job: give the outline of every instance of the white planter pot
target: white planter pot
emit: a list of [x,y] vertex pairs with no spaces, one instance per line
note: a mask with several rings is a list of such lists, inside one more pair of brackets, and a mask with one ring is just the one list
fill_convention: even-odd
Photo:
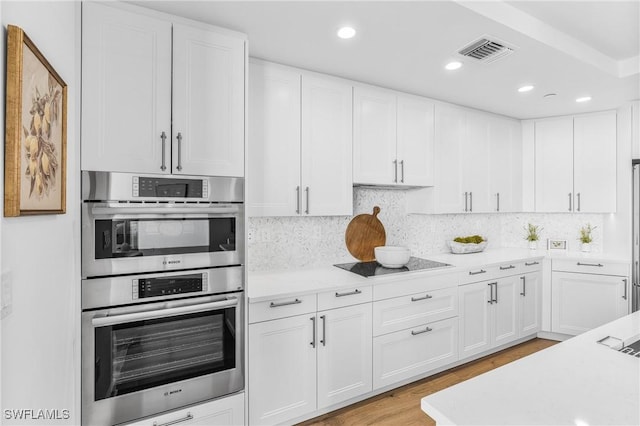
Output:
[[533,250],[537,250],[538,244],[538,242],[536,241],[529,241],[529,249]]
[[582,243],[581,250],[583,252],[591,252],[591,243]]

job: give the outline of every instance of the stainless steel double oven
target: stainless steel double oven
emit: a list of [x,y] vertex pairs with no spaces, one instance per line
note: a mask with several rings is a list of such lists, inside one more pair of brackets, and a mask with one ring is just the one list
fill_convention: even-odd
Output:
[[121,173],[82,172],[82,423],[89,425],[115,425],[240,391],[244,385],[243,351],[244,327],[244,208],[243,179],[235,178],[153,176]]

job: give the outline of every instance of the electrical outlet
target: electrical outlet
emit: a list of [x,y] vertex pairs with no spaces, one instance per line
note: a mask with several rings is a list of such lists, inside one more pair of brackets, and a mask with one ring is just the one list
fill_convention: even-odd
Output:
[[11,271],[5,271],[1,273],[0,282],[0,319],[4,319],[12,313],[12,275]]

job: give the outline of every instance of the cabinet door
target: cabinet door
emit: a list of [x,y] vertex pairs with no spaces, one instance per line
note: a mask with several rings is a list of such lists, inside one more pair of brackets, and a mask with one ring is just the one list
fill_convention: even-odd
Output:
[[462,188],[465,192],[469,192],[468,199],[468,211],[479,213],[494,211],[493,207],[493,203],[490,199],[489,170],[490,170],[489,155],[489,139],[490,117],[486,114],[471,112],[466,112],[466,136],[463,145],[461,158]]
[[498,346],[519,338],[519,324],[520,288],[521,288],[519,276],[512,276],[497,280],[497,285],[494,286],[494,303],[492,304],[494,325],[493,328],[493,346]]
[[249,424],[274,424],[281,423],[316,410],[316,352],[315,315],[303,315],[264,322],[249,325],[248,355],[249,399]]
[[244,176],[244,168],[245,44],[243,39],[211,31],[174,24],[173,29],[173,115],[172,172],[194,175],[225,176]]
[[535,123],[535,212],[564,212],[573,211],[573,117],[564,117],[537,121]]
[[459,321],[460,325],[459,338],[459,353],[461,359],[486,351],[492,347],[491,334],[491,324],[490,311],[491,289],[490,282],[485,281],[466,285],[459,287]]
[[600,213],[616,211],[616,165],[617,159],[616,152],[616,111],[607,112],[574,117],[574,181],[575,199],[574,210],[580,212]]
[[399,183],[407,185],[420,186],[432,186],[434,177],[434,104],[422,99],[398,95],[397,100],[397,152]]
[[249,69],[249,114],[248,167],[250,175],[248,179],[247,207],[249,216],[296,216],[300,211],[300,116],[301,78],[299,72],[283,67],[251,61]]
[[372,319],[371,302],[347,307],[325,311],[318,313],[318,370],[317,374],[318,386],[318,410],[366,393],[372,391]]
[[363,184],[379,184],[390,185],[399,180],[398,169],[396,165],[396,97],[395,93],[389,91],[360,87],[354,87],[353,111],[354,115],[353,142],[353,177],[354,183]]
[[[149,173],[170,173],[170,163],[171,111],[171,23],[109,6],[91,2],[83,3],[82,48],[82,133],[81,169],[86,170]],[[162,134],[167,137],[163,151]]]
[[520,299],[520,324],[519,337],[527,336],[538,332],[541,328],[541,302],[542,280],[542,272],[532,272],[520,276],[520,287],[519,291]]
[[458,318],[451,318],[417,327],[399,331],[374,338],[373,349],[373,363],[374,389],[378,389],[435,369],[454,362],[458,360]]
[[490,210],[496,212],[512,212],[521,210],[522,197],[521,192],[522,179],[520,175],[522,170],[522,150],[520,146],[520,124],[511,120],[495,117],[490,117],[489,122],[489,163],[490,167],[489,176],[490,181],[489,206]]
[[465,115],[463,109],[442,105],[435,105],[435,155],[434,202],[435,213],[460,213],[465,211],[465,200],[462,187],[462,171],[463,165],[461,161],[462,153],[462,146],[465,136]]
[[627,285],[628,281],[625,277],[602,275],[559,272],[553,271],[552,276],[552,332],[574,335],[579,334],[628,314],[628,290]]
[[336,215],[353,215],[352,140],[352,88],[349,84],[333,79],[307,75],[303,75],[302,80],[302,181],[303,201],[302,212],[307,215],[321,216]]

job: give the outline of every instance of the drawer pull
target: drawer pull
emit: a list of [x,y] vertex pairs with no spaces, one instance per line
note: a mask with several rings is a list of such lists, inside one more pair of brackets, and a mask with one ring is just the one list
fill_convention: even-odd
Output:
[[296,298],[295,300],[286,302],[276,303],[272,302],[270,303],[270,307],[273,308],[291,305],[298,304],[302,303],[302,300]]
[[189,421],[193,419],[193,415],[191,413],[187,413],[185,417],[178,419],[166,422],[159,424],[156,422],[153,423],[153,426],[169,426],[184,422]]
[[535,261],[530,263],[525,262],[525,266],[528,266],[539,265],[539,262]]
[[424,295],[426,296],[420,297],[412,297],[411,300],[413,302],[423,300],[430,299],[434,296],[432,296],[428,294]]
[[432,331],[432,329],[428,327],[427,326],[424,330],[416,331],[411,330],[411,334],[415,336],[416,335],[417,335]]
[[504,270],[515,269],[515,266],[514,265],[510,265],[507,267],[500,266],[500,270]]
[[354,295],[361,294],[362,292],[361,290],[357,289],[354,290],[354,291],[342,293],[337,292],[335,293],[335,297],[340,297]]
[[586,263],[577,262],[577,265],[580,266],[585,266],[600,267],[604,267],[604,265],[599,263],[598,264]]
[[477,272],[471,271],[469,271],[469,275],[475,275],[482,274],[487,272],[488,271],[482,269],[479,271],[475,271]]

